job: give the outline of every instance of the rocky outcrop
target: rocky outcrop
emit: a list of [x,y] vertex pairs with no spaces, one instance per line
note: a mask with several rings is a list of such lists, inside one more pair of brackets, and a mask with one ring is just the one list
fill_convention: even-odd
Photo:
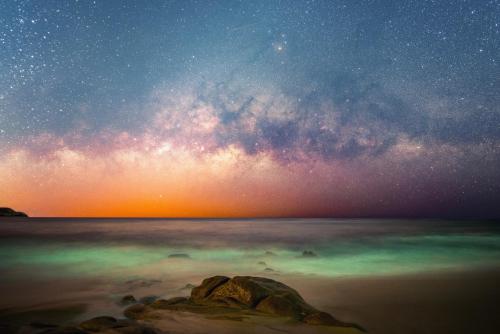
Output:
[[0,217],[28,217],[28,215],[23,212],[18,212],[10,208],[4,207],[0,207]]
[[[202,290],[205,285],[214,285],[210,280],[204,280],[200,287],[193,289],[194,297],[192,293],[191,299],[199,304],[239,306],[246,308],[254,309],[261,312],[279,316],[288,316],[301,321],[307,315],[318,312],[312,306],[308,305],[298,293],[298,292],[284,284],[268,278],[245,276],[236,276],[216,286],[204,298],[198,298],[195,290],[199,289]],[[224,280],[219,279],[220,282]]]
[[158,318],[157,310],[172,310],[211,314],[230,312],[234,315],[236,311],[245,314],[252,312],[256,315],[263,315],[283,317],[289,317],[301,322],[312,325],[318,325],[356,328],[362,330],[362,328],[354,324],[342,322],[326,312],[322,312],[307,303],[296,290],[280,282],[268,278],[247,276],[238,276],[231,278],[223,276],[215,276],[203,280],[202,284],[192,289],[191,297],[179,297],[166,300],[160,299],[149,305],[136,304],[126,309],[124,313],[128,318],[141,320]]
[[201,285],[192,289],[191,295],[191,299],[196,302],[203,301],[212,293],[214,289],[221,286],[230,280],[228,277],[222,276],[214,276],[203,280]]
[[[247,276],[238,276],[231,278],[223,276],[216,276],[205,279],[199,286],[192,289],[190,297],[177,297],[152,301],[153,297],[146,301],[150,304],[136,303],[124,309],[124,314],[128,319],[119,319],[109,316],[96,317],[85,321],[77,325],[63,326],[41,323],[33,323],[21,327],[4,325],[0,324],[0,332],[7,334],[134,334],[150,334],[169,333],[170,329],[166,324],[170,321],[174,321],[174,328],[178,327],[179,320],[173,317],[172,311],[191,312],[208,319],[246,321],[256,324],[261,321],[265,324],[275,320],[277,324],[285,322],[294,325],[287,318],[291,318],[306,325],[313,325],[341,327],[340,332],[354,334],[363,329],[358,325],[340,321],[328,313],[320,311],[307,303],[296,290],[280,282],[268,278]],[[337,328],[323,328],[327,331],[337,333]],[[135,299],[131,294],[124,299],[130,300]],[[276,317],[274,320],[268,317]]]

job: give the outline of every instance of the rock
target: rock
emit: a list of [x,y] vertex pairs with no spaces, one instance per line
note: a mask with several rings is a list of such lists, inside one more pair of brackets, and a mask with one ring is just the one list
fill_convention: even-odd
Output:
[[186,297],[175,297],[167,300],[163,299],[158,300],[153,303],[150,305],[152,308],[159,309],[169,309],[171,305],[174,305],[184,303],[188,303],[189,299]]
[[145,296],[139,299],[139,303],[141,303],[147,305],[148,305],[156,301],[159,298],[156,296]]
[[339,321],[329,314],[316,309],[305,301],[296,290],[280,282],[267,278],[247,276],[238,276],[231,278],[223,276],[215,276],[203,280],[202,284],[192,289],[190,298],[178,297],[166,300],[162,299],[154,302],[148,306],[138,304],[128,307],[124,313],[129,319],[144,320],[161,318],[161,310],[190,312],[223,316],[229,314],[234,318],[243,315],[253,314],[256,316],[264,314],[283,317],[289,317],[307,324],[316,325],[348,327],[362,329],[356,325]]
[[270,251],[266,251],[264,254],[264,256],[276,256],[276,254]]
[[136,303],[137,301],[133,295],[126,295],[121,298],[120,303],[122,305],[128,305]]
[[317,257],[317,254],[312,251],[306,250],[302,252],[302,256],[300,257],[309,258]]
[[167,257],[170,258],[180,258],[189,259],[191,258],[189,254],[181,253],[173,253],[175,254],[171,254]]
[[[193,289],[191,300],[195,301],[200,304],[219,306],[222,305],[228,305],[231,307],[239,307],[243,309],[253,309],[257,311],[277,316],[287,316],[309,324],[333,326],[354,327],[351,325],[337,320],[332,316],[327,313],[319,311],[305,302],[298,292],[290,287],[280,282],[268,278],[245,276],[237,276],[231,279],[223,276],[217,276],[203,281],[201,286]],[[198,291],[205,291],[202,295]]]
[[283,316],[288,316],[293,318],[297,320],[301,320],[302,313],[300,307],[284,297],[278,296],[268,296],[258,303],[256,310],[266,313],[274,315]]
[[316,312],[318,313],[313,313],[306,316],[303,320],[306,323],[314,325],[325,325],[325,324],[333,326],[337,326],[342,323],[339,322],[339,321],[329,314],[325,312]]
[[125,282],[129,289],[134,289],[148,287],[158,284],[162,282],[161,280],[151,279],[133,279]]
[[[296,291],[282,283],[267,278],[244,276],[237,276],[215,289],[207,298],[214,301],[223,300],[234,300],[250,308],[256,309],[262,312],[268,313],[276,315],[292,316],[297,319],[301,319],[303,315],[311,313],[314,309],[306,303]],[[294,310],[293,315],[290,311],[292,305]],[[261,302],[265,302],[262,306],[258,306]],[[285,301],[289,306],[284,307]]]
[[223,276],[214,276],[203,280],[202,284],[199,286],[192,289],[191,293],[191,297],[194,301],[201,300],[202,300],[210,294],[214,289],[230,280],[228,279],[230,278]]
[[260,261],[256,264],[261,265],[267,266],[265,265],[267,265],[266,262],[262,261]]
[[28,215],[26,213],[22,212],[18,212],[10,208],[4,207],[0,207],[0,217],[28,217]]
[[264,269],[264,271],[269,272],[274,272],[275,270],[271,268],[268,267]]
[[85,321],[81,323],[80,323],[79,327],[85,330],[96,332],[109,328],[111,328],[117,325],[117,319],[114,318],[109,316],[100,316]]
[[124,314],[127,318],[132,319],[139,319],[141,314],[146,310],[146,305],[142,304],[136,304],[129,307],[124,310]]
[[223,284],[218,286],[203,299],[215,302],[230,299],[237,301],[249,307],[254,307],[262,300],[266,297],[277,292],[285,292],[285,290],[294,291],[283,284],[267,278],[244,276],[236,276],[235,278],[229,279]]

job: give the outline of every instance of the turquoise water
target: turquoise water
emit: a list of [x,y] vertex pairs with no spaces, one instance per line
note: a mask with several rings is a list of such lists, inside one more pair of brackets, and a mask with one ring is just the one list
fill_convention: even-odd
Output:
[[[5,273],[3,279],[15,280],[29,272],[36,272],[36,278],[105,277],[119,279],[130,277],[179,278],[200,275],[231,274],[290,275],[314,275],[328,277],[387,275],[423,272],[433,270],[450,270],[497,266],[500,262],[500,237],[496,225],[477,222],[407,221],[289,220],[245,221],[133,220],[30,220],[0,224],[0,234],[3,240],[0,246],[0,270]],[[169,254],[186,253],[190,258],[170,258]],[[316,257],[302,257],[303,250],[313,251]]]

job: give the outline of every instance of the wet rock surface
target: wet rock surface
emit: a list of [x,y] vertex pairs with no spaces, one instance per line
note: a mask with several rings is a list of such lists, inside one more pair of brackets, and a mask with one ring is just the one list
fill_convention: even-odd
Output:
[[201,285],[192,289],[191,295],[191,299],[196,302],[197,301],[202,301],[212,293],[214,289],[222,285],[230,280],[228,277],[222,276],[214,276],[203,280]]

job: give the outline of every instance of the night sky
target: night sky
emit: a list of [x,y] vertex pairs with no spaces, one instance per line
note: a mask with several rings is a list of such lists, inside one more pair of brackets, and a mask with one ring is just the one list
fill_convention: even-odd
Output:
[[10,206],[36,216],[284,216],[500,218],[500,0],[305,1],[114,1],[104,0],[48,1],[0,1],[0,206]]

